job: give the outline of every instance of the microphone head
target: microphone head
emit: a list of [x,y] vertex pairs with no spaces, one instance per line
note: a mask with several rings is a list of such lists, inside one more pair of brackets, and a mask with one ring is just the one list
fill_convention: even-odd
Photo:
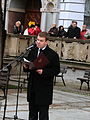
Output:
[[29,50],[35,47],[37,45],[35,43],[31,45],[27,48],[25,49],[28,50]]

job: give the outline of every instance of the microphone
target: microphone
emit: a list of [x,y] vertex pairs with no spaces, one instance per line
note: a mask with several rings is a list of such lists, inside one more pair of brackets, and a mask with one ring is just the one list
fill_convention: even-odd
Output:
[[35,48],[35,43],[31,45],[27,48],[25,49],[27,50],[31,50],[34,46]]

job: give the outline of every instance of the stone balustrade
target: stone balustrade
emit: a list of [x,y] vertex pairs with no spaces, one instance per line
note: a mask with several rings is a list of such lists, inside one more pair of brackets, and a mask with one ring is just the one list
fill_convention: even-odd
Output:
[[90,62],[90,51],[89,53],[90,49],[90,40],[89,39],[85,40],[77,39],[70,39],[66,38],[62,39],[63,38],[59,39],[61,38],[51,38],[50,40],[50,44],[51,48],[53,48],[56,52],[57,50],[57,52],[62,60],[67,60],[65,59],[69,60],[73,60],[85,62]]
[[4,56],[16,56],[20,55],[23,51],[24,53],[24,50],[28,47],[33,43],[34,43],[34,42],[36,38],[36,36],[28,36],[20,35],[12,34],[8,34],[6,39],[5,44]]
[[[62,38],[50,37],[49,40],[49,46],[53,49],[59,54],[60,58],[60,59],[65,60],[74,60],[83,62],[90,63],[90,41],[88,38],[87,40],[75,39]],[[28,36],[18,35],[8,34],[7,37],[5,44],[5,52],[4,56],[17,56],[21,54],[19,53],[21,53],[30,45],[35,41],[36,37],[37,36]]]

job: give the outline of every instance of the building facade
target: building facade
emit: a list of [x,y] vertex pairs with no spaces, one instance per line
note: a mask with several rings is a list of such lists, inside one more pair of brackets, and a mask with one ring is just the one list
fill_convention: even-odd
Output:
[[[34,21],[39,24],[40,24],[42,31],[48,31],[52,24],[57,24],[57,27],[61,25],[62,25],[67,29],[69,25],[70,25],[72,20],[76,20],[78,23],[78,27],[79,25],[80,29],[83,24],[87,24],[88,27],[90,27],[90,0],[7,0],[6,24],[6,28],[8,32],[12,32],[13,31],[13,27],[14,23],[18,20],[20,20],[24,26],[24,28],[26,28],[28,24],[29,21]],[[3,1],[5,0],[2,0],[3,5],[4,4]]]

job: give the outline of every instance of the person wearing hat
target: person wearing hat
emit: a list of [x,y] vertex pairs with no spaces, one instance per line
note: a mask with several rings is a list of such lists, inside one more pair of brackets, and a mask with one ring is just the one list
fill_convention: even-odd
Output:
[[28,23],[28,26],[25,30],[23,35],[35,35],[35,22],[31,21]]

